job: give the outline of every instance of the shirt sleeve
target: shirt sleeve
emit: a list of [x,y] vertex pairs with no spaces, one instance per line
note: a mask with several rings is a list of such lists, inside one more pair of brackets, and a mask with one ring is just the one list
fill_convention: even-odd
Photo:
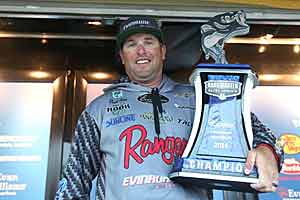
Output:
[[71,148],[71,152],[69,156],[66,164],[64,168],[62,178],[59,184],[59,187],[56,194],[56,200],[65,199],[71,200],[76,199],[85,199],[85,200],[89,199],[90,192],[92,184],[92,181],[96,176],[99,170],[100,162],[101,158],[100,147],[100,132],[94,118],[86,111],[84,111],[79,118],[75,129],[75,133]]
[[276,144],[276,138],[273,132],[260,121],[254,113],[251,113],[251,117],[253,133],[253,148],[255,148],[263,144],[264,145],[268,145],[272,149],[276,159],[278,161],[278,165],[280,171],[282,163],[283,157],[283,150],[277,145]]

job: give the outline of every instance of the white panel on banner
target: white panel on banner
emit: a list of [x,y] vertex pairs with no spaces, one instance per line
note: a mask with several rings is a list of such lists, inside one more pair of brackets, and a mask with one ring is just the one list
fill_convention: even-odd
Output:
[[31,199],[44,199],[46,183],[47,167],[49,143],[52,107],[53,89],[51,83],[10,83],[0,82],[0,171],[0,199],[18,200]]
[[269,127],[276,135],[278,139],[278,144],[284,145],[284,163],[281,171],[279,180],[280,180],[279,186],[276,192],[272,193],[259,194],[259,200],[299,200],[300,198],[300,125],[300,87],[296,86],[261,86],[254,89],[252,103],[253,101],[252,110],[253,112],[258,115],[259,119]]

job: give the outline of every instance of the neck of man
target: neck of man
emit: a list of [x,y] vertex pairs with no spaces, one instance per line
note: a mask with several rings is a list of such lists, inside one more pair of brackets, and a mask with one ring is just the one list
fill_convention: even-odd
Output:
[[133,81],[145,87],[154,88],[159,87],[159,86],[162,81],[162,75],[160,76],[156,79],[148,81],[149,80],[145,81],[141,80],[137,81]]

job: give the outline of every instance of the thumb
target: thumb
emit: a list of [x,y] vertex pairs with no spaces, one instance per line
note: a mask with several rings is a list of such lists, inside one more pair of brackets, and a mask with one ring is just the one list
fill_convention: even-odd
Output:
[[249,175],[253,169],[255,164],[256,156],[256,151],[254,150],[250,150],[248,153],[248,154],[245,165],[244,173],[247,175]]

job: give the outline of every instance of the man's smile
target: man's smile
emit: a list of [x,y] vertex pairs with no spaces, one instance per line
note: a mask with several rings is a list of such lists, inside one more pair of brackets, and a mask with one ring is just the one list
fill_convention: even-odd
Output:
[[149,63],[152,61],[149,59],[138,59],[136,62],[136,64],[144,64]]

